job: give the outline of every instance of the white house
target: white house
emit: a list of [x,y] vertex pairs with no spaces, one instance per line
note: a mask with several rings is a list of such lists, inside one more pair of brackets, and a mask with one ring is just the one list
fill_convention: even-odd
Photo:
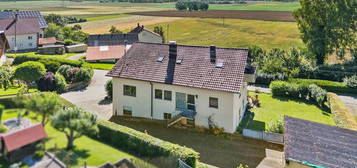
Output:
[[134,34],[138,34],[139,43],[140,42],[157,43],[163,43],[163,39],[162,36],[144,27],[144,25],[140,25],[138,22],[137,27],[136,27],[129,32],[130,33]]
[[6,61],[6,50],[10,49],[9,48],[9,45],[5,35],[4,31],[0,31],[0,65],[3,65]]
[[113,77],[113,115],[122,115],[155,119],[161,120],[174,118],[177,116],[185,117],[193,121],[195,125],[209,127],[209,118],[218,126],[224,128],[225,132],[234,132],[239,124],[243,116],[247,106],[247,81],[245,79],[245,71],[247,63],[248,50],[244,49],[228,48],[223,48],[181,45],[172,42],[169,44],[145,43],[134,43],[131,48],[117,63],[107,76]]

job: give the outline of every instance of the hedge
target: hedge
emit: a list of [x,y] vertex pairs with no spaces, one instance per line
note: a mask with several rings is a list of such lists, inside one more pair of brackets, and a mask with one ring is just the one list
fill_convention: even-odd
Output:
[[341,93],[348,93],[357,94],[357,89],[355,88],[351,88],[345,85],[344,83],[340,82],[331,81],[325,80],[309,79],[305,79],[296,78],[292,79],[289,79],[289,83],[290,82],[301,84],[305,84],[307,85],[311,84],[315,84],[320,87],[330,92]]
[[32,56],[22,55],[14,58],[13,64],[16,65],[20,64],[24,62],[31,61],[42,61],[40,62],[47,61],[54,61],[60,63],[62,65],[69,65],[77,67],[81,67],[83,63],[84,62],[79,61],[71,60],[63,58],[59,58],[48,56]]
[[141,156],[153,157],[157,157],[161,156],[179,158],[186,162],[189,165],[194,168],[196,168],[199,157],[199,153],[190,148],[185,147],[165,141],[127,127],[110,122],[102,120],[98,122],[99,133],[98,131],[98,138],[103,141],[112,145],[135,153]]
[[322,70],[319,69],[311,72],[309,71],[303,71],[299,73],[297,77],[302,78],[315,79],[326,80],[337,81],[342,82],[345,77],[349,77],[357,74],[357,72],[348,72],[340,71]]
[[336,94],[329,92],[327,95],[327,99],[329,106],[331,110],[332,115],[335,122],[338,127],[350,129],[357,130],[357,124],[355,120],[354,121],[354,117],[349,111],[345,105],[339,98]]
[[270,84],[271,82],[277,80],[279,80],[283,81],[287,80],[287,77],[283,75],[279,74],[270,74],[262,73],[258,73],[256,76],[255,84],[271,85]]

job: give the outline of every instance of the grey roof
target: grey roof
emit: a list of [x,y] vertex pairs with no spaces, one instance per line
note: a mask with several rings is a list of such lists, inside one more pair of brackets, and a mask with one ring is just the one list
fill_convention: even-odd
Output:
[[[147,81],[176,85],[214,90],[224,91],[238,93],[243,83],[244,73],[247,59],[248,51],[247,49],[228,48],[216,48],[217,62],[223,62],[223,68],[217,68],[215,63],[210,62],[210,47],[195,46],[181,45],[177,45],[177,58],[173,60],[169,57],[169,44],[140,43],[134,43],[125,56],[120,59],[108,74],[107,76],[133,79]],[[161,55],[164,57],[163,61],[159,63],[158,59]],[[174,62],[179,59],[183,61],[179,64]]]
[[136,27],[129,32],[129,33],[138,34],[142,32],[142,31],[146,31],[151,33],[157,36],[161,37],[162,36],[144,27],[144,25],[141,25],[138,23],[137,27]]
[[[42,31],[39,26],[38,22],[37,22],[36,18],[19,18],[16,24],[16,34],[21,35],[29,34],[38,33]],[[0,30],[5,30],[13,21],[13,19],[0,19]],[[8,35],[14,35],[15,33],[15,24],[13,24],[9,29],[5,31],[5,34]]]
[[15,17],[15,13],[18,13],[18,17],[21,18],[35,18],[37,19],[41,29],[45,28],[49,27],[48,26],[45,20],[43,15],[38,11],[34,10],[23,11],[7,10],[2,10],[4,11],[0,11],[0,19],[14,18]]
[[135,34],[129,33],[127,34],[105,34],[89,35],[87,42],[88,46],[96,46],[115,45],[123,45],[125,42],[126,40],[127,44],[131,44],[139,41],[138,36],[138,34]]
[[285,117],[285,132],[284,136],[285,152],[285,158],[288,160],[298,161],[302,163],[321,166],[331,168],[349,168],[356,167],[357,163],[357,132],[350,130],[322,124],[305,120],[298,119],[290,117]]

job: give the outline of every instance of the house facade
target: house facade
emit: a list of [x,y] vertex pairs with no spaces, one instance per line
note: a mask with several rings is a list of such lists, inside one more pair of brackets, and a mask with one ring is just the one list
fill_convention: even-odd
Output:
[[137,27],[131,30],[130,33],[137,34],[138,34],[139,43],[140,42],[157,43],[163,43],[163,39],[162,36],[144,27],[144,25],[141,25],[138,23]]
[[9,45],[4,32],[2,31],[0,31],[0,65],[3,65],[6,61],[6,52],[9,48]]
[[199,126],[208,127],[213,124],[218,127],[223,128],[225,132],[235,132],[243,116],[247,106],[247,82],[244,73],[247,59],[248,51],[244,49],[234,49],[210,47],[186,46],[173,44],[135,43],[125,56],[117,62],[116,66],[107,75],[113,77],[113,115],[118,115],[148,118],[162,120],[171,120],[177,116],[181,116],[193,121],[195,125]]

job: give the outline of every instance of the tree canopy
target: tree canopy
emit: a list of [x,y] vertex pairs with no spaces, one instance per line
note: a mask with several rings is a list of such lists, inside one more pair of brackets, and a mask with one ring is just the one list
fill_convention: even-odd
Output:
[[162,37],[162,42],[165,43],[165,39],[164,32],[165,34],[163,27],[161,26],[155,26],[153,31],[158,34]]
[[97,121],[96,116],[90,113],[86,112],[81,109],[77,107],[72,107],[74,108],[69,108],[58,111],[53,117],[51,123],[54,128],[65,134],[68,142],[67,144],[67,148],[68,150],[73,149],[74,145],[74,140],[84,135],[85,134],[92,134],[97,132],[96,119]]
[[302,34],[302,39],[310,51],[316,55],[318,65],[323,64],[328,54],[336,53],[340,56],[344,55],[346,51],[351,51],[356,49],[357,43],[357,0],[300,0],[301,7],[294,12],[294,16],[298,23],[299,28]]
[[28,61],[28,62],[23,63],[18,66],[17,67],[14,73],[14,77],[19,80],[23,81],[27,84],[29,84],[38,80],[44,75],[46,71],[45,66],[41,63],[32,61]]
[[10,68],[5,66],[1,66],[0,69],[0,86],[6,91],[9,87],[11,85],[11,81],[12,75]]

